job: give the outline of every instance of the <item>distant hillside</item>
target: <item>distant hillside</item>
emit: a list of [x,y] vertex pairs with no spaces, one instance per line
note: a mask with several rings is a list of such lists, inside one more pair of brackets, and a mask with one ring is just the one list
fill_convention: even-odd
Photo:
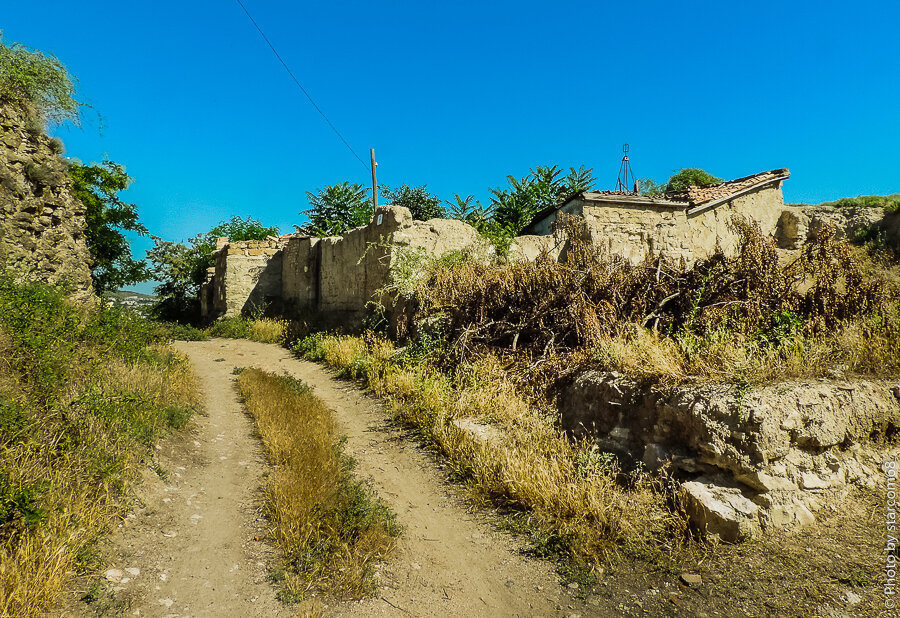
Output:
[[119,291],[111,292],[104,294],[104,299],[111,301],[114,305],[130,307],[143,311],[154,305],[158,299],[156,296],[141,293],[133,291],[121,290]]

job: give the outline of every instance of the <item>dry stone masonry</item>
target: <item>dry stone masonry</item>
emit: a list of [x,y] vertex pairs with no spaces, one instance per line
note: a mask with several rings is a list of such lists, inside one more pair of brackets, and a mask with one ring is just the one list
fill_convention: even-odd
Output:
[[90,269],[91,261],[85,238],[85,208],[72,194],[72,182],[68,174],[66,162],[59,156],[52,140],[45,135],[32,110],[17,104],[0,102],[0,263],[22,280],[37,280],[67,286],[77,297],[88,298],[93,296]]
[[872,489],[879,476],[880,461],[900,453],[885,453],[885,439],[900,427],[900,388],[895,381],[791,381],[743,391],[735,385],[693,385],[661,390],[640,385],[615,373],[591,372],[579,376],[560,398],[563,427],[574,435],[594,437],[608,448],[655,470],[667,463],[686,481],[683,486],[686,505],[694,521],[706,532],[732,542],[754,537],[766,529],[812,524],[815,511],[837,503],[852,486]]

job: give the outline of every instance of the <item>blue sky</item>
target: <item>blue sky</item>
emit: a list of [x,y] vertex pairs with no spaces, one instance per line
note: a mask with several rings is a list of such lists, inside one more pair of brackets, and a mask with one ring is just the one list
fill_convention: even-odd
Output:
[[[298,2],[243,0],[305,88],[364,160],[375,147],[380,183],[423,185],[446,200],[456,192],[488,202],[489,188],[504,185],[506,175],[524,176],[534,165],[593,166],[599,189],[613,188],[624,142],[629,142],[636,176],[664,180],[678,167],[701,167],[726,179],[786,166],[793,172],[783,189],[787,201],[818,202],[844,196],[900,192],[900,49],[896,39],[900,2],[863,2],[567,2]],[[293,83],[234,0],[130,2],[3,2],[0,23],[6,42],[19,42],[57,55],[79,79],[81,97],[97,111],[85,110],[83,128],[64,126],[53,131],[65,141],[68,155],[89,162],[108,158],[125,165],[135,182],[124,198],[137,204],[142,219],[154,235],[182,241],[233,215],[251,215],[288,233],[307,205],[304,192],[345,180],[370,184],[369,171],[345,147]],[[140,238],[133,245],[139,258],[151,243]]]

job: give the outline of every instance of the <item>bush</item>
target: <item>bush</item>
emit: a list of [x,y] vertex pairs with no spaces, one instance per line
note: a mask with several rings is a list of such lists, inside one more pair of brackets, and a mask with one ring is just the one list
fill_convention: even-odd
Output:
[[704,170],[697,168],[684,168],[679,170],[669,178],[665,186],[665,191],[670,192],[683,191],[692,186],[696,186],[700,187],[708,185],[714,185],[723,182],[723,179],[712,175]]
[[8,46],[0,38],[0,100],[15,101],[33,105],[40,117],[46,121],[56,123],[67,121],[79,124],[79,108],[84,105],[75,98],[75,79],[55,56],[38,51],[17,43]]
[[882,208],[886,215],[896,213],[900,210],[900,194],[893,194],[886,196],[873,195],[867,196],[860,196],[853,198],[844,198],[831,202],[827,202],[821,205],[842,208]]

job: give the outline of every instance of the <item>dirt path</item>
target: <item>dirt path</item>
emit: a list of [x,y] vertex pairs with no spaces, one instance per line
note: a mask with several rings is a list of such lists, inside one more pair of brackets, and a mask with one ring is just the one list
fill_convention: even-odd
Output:
[[362,602],[334,604],[325,611],[334,616],[555,616],[588,615],[597,611],[571,595],[577,591],[560,587],[550,564],[521,556],[517,540],[493,528],[485,514],[468,509],[457,488],[446,483],[432,455],[401,435],[378,404],[347,382],[338,381],[316,364],[297,360],[279,346],[236,340],[178,343],[178,347],[189,355],[204,386],[209,416],[198,419],[196,435],[166,444],[160,452],[161,465],[169,470],[166,482],[149,477],[141,493],[145,506],[131,515],[109,551],[113,614],[149,616],[294,616],[294,611],[279,604],[265,578],[275,549],[256,539],[264,537],[266,524],[261,515],[261,477],[264,470],[262,451],[234,390],[232,370],[237,366],[289,373],[305,381],[333,409],[348,439],[346,451],[357,459],[359,474],[370,477],[377,492],[397,513],[404,530],[396,551],[379,573],[381,587],[376,597]]

